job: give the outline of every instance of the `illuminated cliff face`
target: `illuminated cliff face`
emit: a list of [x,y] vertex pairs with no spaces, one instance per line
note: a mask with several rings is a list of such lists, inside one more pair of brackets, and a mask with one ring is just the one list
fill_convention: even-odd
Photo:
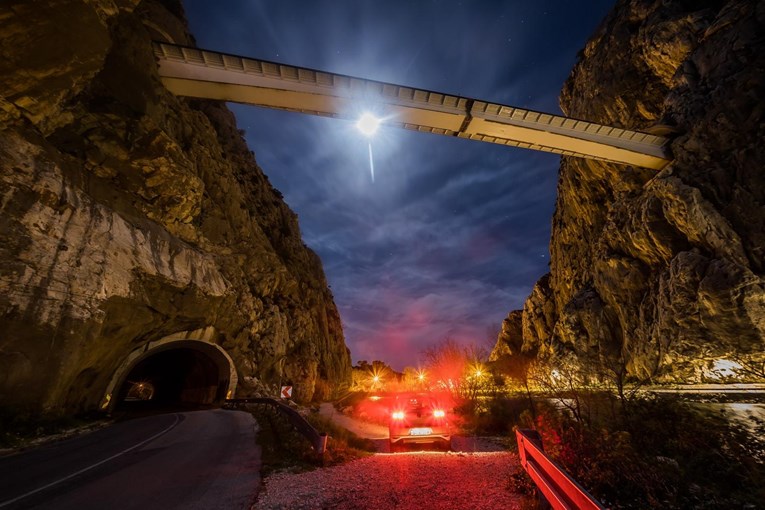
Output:
[[579,355],[623,363],[630,374],[641,378],[658,374],[658,380],[698,381],[707,377],[718,359],[743,358],[763,359],[765,348],[765,181],[762,136],[765,53],[761,35],[765,22],[765,12],[751,2],[735,1],[705,5],[676,2],[621,1],[586,46],[560,97],[566,115],[644,131],[666,124],[677,134],[672,146],[676,163],[658,174],[634,168],[563,157],[552,233],[550,275],[540,280],[526,304],[521,320],[524,348],[545,354],[573,351]]
[[172,359],[175,373],[185,372],[195,388],[178,390],[177,395],[206,395],[196,400],[220,399],[235,388],[238,395],[255,394],[278,382],[280,375],[293,382],[297,399],[310,399],[319,378],[336,387],[350,382],[350,363],[338,315],[318,257],[302,244],[297,220],[255,162],[224,104],[181,100],[166,92],[158,79],[150,41],[160,31],[182,43],[190,43],[182,22],[159,5],[149,2],[64,0],[32,5],[22,1],[4,5],[2,62],[0,66],[0,174],[2,179],[0,237],[0,311],[4,328],[0,340],[0,404],[72,411],[100,407],[111,392],[117,399],[131,373],[161,373],[150,356],[175,349],[178,355],[162,354],[158,359]]

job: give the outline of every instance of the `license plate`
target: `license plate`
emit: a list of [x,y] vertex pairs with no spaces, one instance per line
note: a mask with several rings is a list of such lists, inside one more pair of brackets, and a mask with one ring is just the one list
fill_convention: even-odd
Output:
[[428,435],[432,434],[432,429],[430,428],[413,428],[411,429],[410,430],[410,435],[415,436],[419,436]]

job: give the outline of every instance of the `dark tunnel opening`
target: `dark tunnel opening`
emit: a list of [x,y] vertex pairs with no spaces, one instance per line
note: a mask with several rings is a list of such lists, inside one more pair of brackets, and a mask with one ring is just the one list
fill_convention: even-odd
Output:
[[223,401],[226,397],[229,381],[229,373],[221,365],[221,361],[213,358],[201,350],[185,347],[179,347],[160,351],[140,360],[130,371],[119,389],[117,404],[117,410],[129,410],[143,408],[206,407]]

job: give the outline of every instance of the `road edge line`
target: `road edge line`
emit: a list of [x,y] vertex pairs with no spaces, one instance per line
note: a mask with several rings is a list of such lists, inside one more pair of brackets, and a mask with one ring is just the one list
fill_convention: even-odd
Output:
[[4,507],[19,501],[37,493],[48,489],[63,482],[86,472],[127,453],[148,443],[168,432],[178,424],[180,420],[178,414],[175,414],[175,420],[170,426],[151,437],[120,452],[89,466],[75,472],[62,478],[9,500],[0,503],[0,508]]

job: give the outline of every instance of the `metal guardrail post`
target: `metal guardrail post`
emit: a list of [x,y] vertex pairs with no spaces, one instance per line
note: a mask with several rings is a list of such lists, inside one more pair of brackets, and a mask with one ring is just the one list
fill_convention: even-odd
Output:
[[545,454],[542,448],[541,439],[537,431],[525,429],[516,429],[516,435],[521,465],[527,472],[552,508],[556,510],[606,510],[603,506],[560,467]]
[[316,449],[319,454],[323,456],[327,448],[328,438],[329,436],[324,432],[320,432],[319,436]]

